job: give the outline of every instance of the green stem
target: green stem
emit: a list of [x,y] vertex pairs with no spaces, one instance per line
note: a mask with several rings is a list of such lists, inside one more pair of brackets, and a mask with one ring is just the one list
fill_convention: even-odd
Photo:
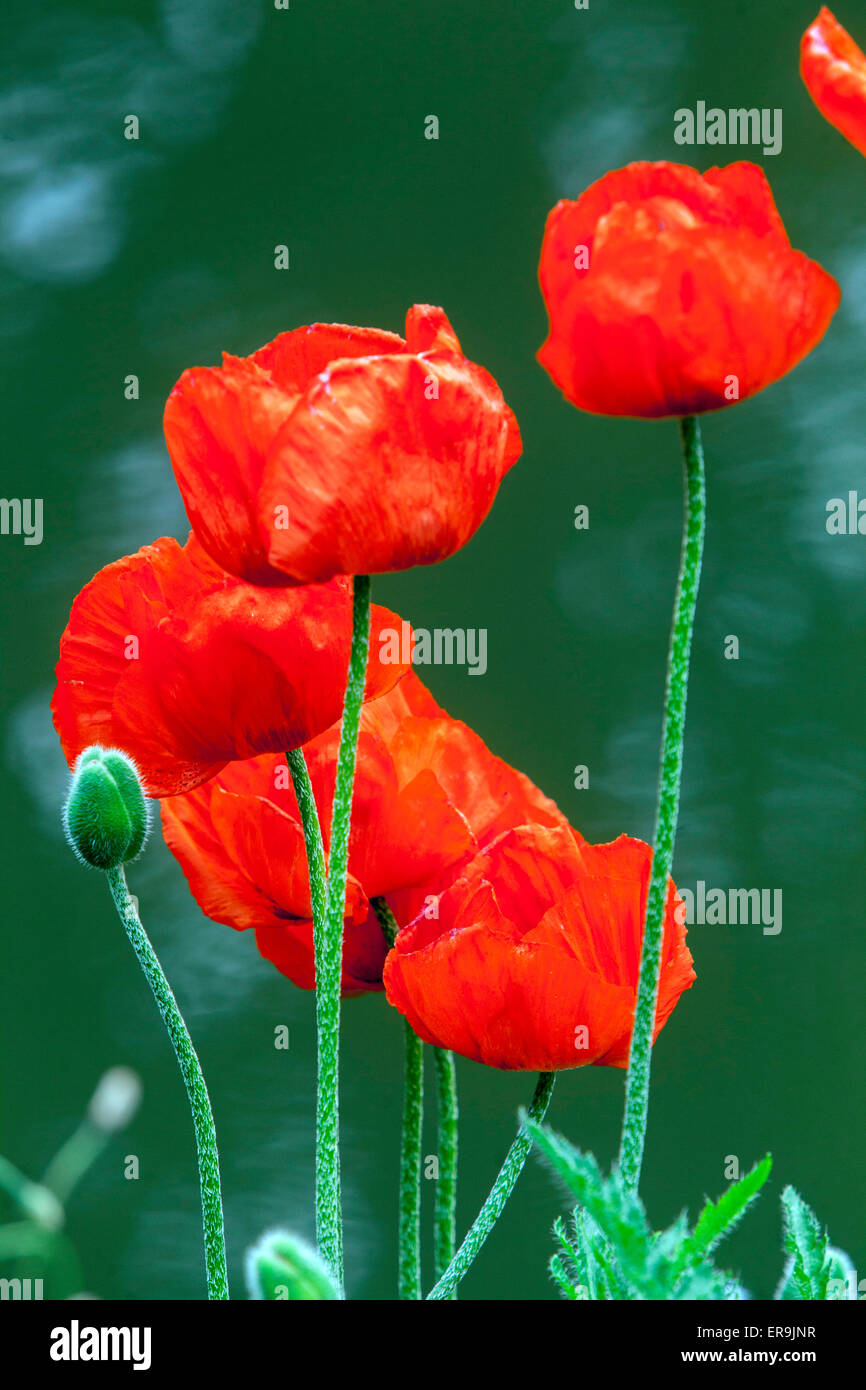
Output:
[[[339,1155],[332,1155],[322,1137],[325,1132],[325,1099],[332,1084],[336,1087],[336,1056],[331,1045],[331,1029],[333,1025],[332,1001],[325,991],[316,987],[317,1032],[317,1116],[315,1174],[317,1238],[322,1253],[329,1249],[328,1261],[336,1276],[338,1261],[334,1252],[342,1249],[339,1231]],[[303,751],[296,749],[286,753],[303,829],[308,869],[313,926],[315,977],[317,983],[329,977],[325,960],[327,925],[327,867],[319,816],[312,785]]]
[[63,1203],[67,1203],[76,1185],[99,1157],[108,1143],[109,1135],[85,1118],[48,1165],[43,1176],[43,1184],[52,1190]]
[[375,896],[370,901],[389,949],[393,947],[399,932],[399,926],[384,896]]
[[[423,1044],[406,1020],[404,1026],[405,1050],[403,1125],[402,1131],[399,1198],[398,1255],[398,1295],[401,1300],[419,1300],[421,1296],[421,1244],[420,1233],[423,1100]],[[378,896],[370,900],[388,946],[393,947],[400,928],[384,896]]]
[[696,417],[685,417],[680,423],[684,464],[684,518],[680,565],[669,648],[651,880],[648,894],[633,1035],[631,1044],[619,1165],[627,1185],[638,1187],[646,1133],[651,1059],[662,951],[664,914],[677,825],[691,641],[701,567],[705,525],[705,476],[700,427]]
[[405,1043],[405,1070],[403,1124],[400,1171],[398,1267],[398,1295],[401,1300],[421,1300],[421,1244],[420,1231],[423,1095],[423,1044],[407,1021],[404,1025]]
[[303,750],[299,748],[286,753],[286,760],[292,780],[301,819],[307,858],[312,914],[314,926],[314,945],[317,973],[322,947],[322,931],[325,920],[327,896],[327,870],[320,823],[314,793]]
[[[437,1280],[441,1277],[454,1257],[456,1246],[456,1212],[458,1157],[458,1104],[455,1063],[453,1053],[439,1048],[433,1048],[438,1090],[438,1141],[439,1173],[435,1193],[434,1218],[434,1272]],[[456,1289],[450,1297],[456,1298]]]
[[58,1229],[64,1224],[65,1214],[61,1200],[48,1184],[35,1184],[10,1161],[0,1154],[0,1189],[4,1189],[16,1203],[21,1211],[34,1223],[45,1229],[52,1230]]
[[317,1003],[319,1046],[317,1109],[316,1188],[317,1234],[321,1254],[329,1266],[339,1289],[343,1289],[342,1221],[340,1183],[339,1125],[339,1041],[343,931],[351,813],[359,727],[365,687],[370,625],[370,577],[361,575],[354,577],[353,602],[353,632],[336,773],[328,864],[325,926],[321,965],[317,975]]
[[[443,1300],[449,1298],[459,1282],[463,1278],[502,1212],[519,1177],[532,1144],[532,1140],[524,1122],[511,1146],[495,1182],[476,1219],[446,1271],[427,1296],[428,1300]],[[555,1072],[542,1072],[539,1077],[533,1097],[527,1113],[527,1118],[537,1123],[542,1123],[548,1108],[555,1081]]]
[[190,1102],[198,1155],[208,1299],[229,1299],[218,1153],[212,1112],[208,1093],[199,1061],[175,997],[170,988],[129,893],[123,866],[105,871],[114,903],[129,939],[150,986],[172,1043]]

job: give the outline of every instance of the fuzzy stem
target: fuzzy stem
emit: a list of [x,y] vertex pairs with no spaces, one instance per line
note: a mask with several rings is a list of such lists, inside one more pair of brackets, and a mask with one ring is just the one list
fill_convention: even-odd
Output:
[[[423,1044],[407,1021],[404,1025],[405,1053],[403,1121],[401,1145],[398,1241],[398,1295],[401,1300],[417,1300],[421,1298],[421,1240],[420,1236],[422,1128],[423,1118]],[[389,948],[394,946],[399,927],[385,897],[372,898],[371,903]]]
[[[459,1282],[463,1278],[502,1212],[521,1172],[532,1143],[526,1124],[522,1123],[490,1192],[459,1249],[445,1272],[427,1296],[428,1300],[443,1300],[449,1298]],[[555,1082],[555,1072],[542,1072],[539,1077],[533,1097],[526,1118],[541,1124],[547,1111]]]
[[423,1044],[407,1021],[404,1025],[405,1053],[404,1103],[400,1169],[398,1267],[398,1295],[401,1300],[420,1300],[422,1296],[421,1285],[421,1237],[420,1232],[423,1095]]
[[342,1294],[343,1282],[342,1216],[340,1182],[339,1124],[339,1042],[343,932],[351,811],[360,718],[364,695],[369,644],[371,583],[369,576],[355,576],[353,590],[353,631],[336,772],[328,866],[324,937],[320,966],[317,972],[317,1004],[319,1047],[319,1065],[317,1099],[316,1177],[317,1234],[320,1250]]
[[619,1164],[627,1185],[638,1187],[646,1135],[651,1059],[661,961],[664,916],[678,817],[691,641],[701,568],[705,525],[705,477],[700,427],[696,417],[685,417],[680,422],[684,467],[684,515],[680,567],[675,599],[668,658],[651,878],[647,902],[633,1034],[631,1044]]
[[178,1005],[139,917],[128,889],[123,866],[105,871],[114,903],[131,944],[149,984],[171,1040],[190,1102],[198,1155],[208,1299],[229,1299],[218,1151],[210,1100],[199,1061]]
[[299,748],[286,753],[286,760],[292,780],[301,819],[307,857],[317,970],[322,943],[321,936],[325,918],[327,895],[327,871],[320,823],[314,793],[303,750]]
[[[456,1249],[456,1216],[458,1157],[458,1101],[454,1053],[443,1049],[433,1048],[438,1088],[438,1138],[439,1174],[435,1192],[434,1219],[434,1272],[437,1280],[442,1276],[452,1260]],[[457,1298],[456,1289],[449,1297]]]

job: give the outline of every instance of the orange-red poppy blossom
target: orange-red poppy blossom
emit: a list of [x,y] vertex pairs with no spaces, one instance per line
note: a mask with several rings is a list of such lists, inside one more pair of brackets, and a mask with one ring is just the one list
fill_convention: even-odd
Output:
[[604,415],[646,417],[682,416],[719,408],[753,395],[793,368],[821,339],[838,304],[840,287],[819,265],[791,247],[764,173],[745,161],[701,173],[690,167],[663,161],[634,163],[603,176],[575,201],[559,201],[547,219],[538,271],[549,318],[549,334],[537,356],[567,399],[583,410]]
[[246,358],[224,355],[222,367],[185,370],[167,401],[164,423],[168,449],[191,524],[210,555],[227,570],[256,584],[313,583],[344,575],[392,571],[443,560],[465,544],[487,516],[502,478],[522,452],[518,426],[492,376],[466,358],[443,310],[416,304],[407,313],[406,338],[374,329],[317,324],[287,332]]
[[827,7],[822,7],[817,17],[802,37],[800,66],[801,76],[816,106],[827,121],[845,136],[861,154],[866,155],[866,56]]
[[[351,641],[352,600],[349,580],[277,591],[254,587],[223,572],[192,536],[184,547],[167,537],[103,568],[76,598],[61,643],[52,708],[55,725],[69,764],[91,743],[121,749],[134,759],[150,796],[172,795],[199,785],[232,759],[245,759],[264,751],[294,749],[327,728],[341,713]],[[381,694],[401,678],[406,665],[379,661],[379,632],[401,622],[391,611],[374,606],[371,617],[372,645],[367,684],[367,698]]]
[[[546,826],[566,825],[560,811],[524,776],[493,755],[474,731],[444,712],[412,671],[390,693],[367,704],[362,711],[351,828],[343,955],[343,994],[379,990],[387,947],[370,899],[384,896],[399,925],[436,908],[436,900],[481,846],[512,825],[533,821]],[[164,800],[161,805],[164,839],[180,863],[195,898],[206,915],[241,930],[253,927],[260,952],[301,988],[314,988],[314,963],[310,895],[298,806],[282,759],[263,757],[227,766],[207,784],[188,794]],[[330,840],[330,816],[339,730],[336,726],[307,745],[304,751],[320,814],[326,850]]]
[[[421,915],[399,935],[383,969],[387,997],[424,1041],[498,1068],[545,1071],[589,1065],[627,1066],[637,991],[644,917],[653,853],[645,843],[623,836],[609,844],[590,845],[562,827],[523,826],[507,832],[477,856],[439,899],[437,918]],[[669,881],[655,1035],[664,1026],[680,996],[695,978],[676,890]]]

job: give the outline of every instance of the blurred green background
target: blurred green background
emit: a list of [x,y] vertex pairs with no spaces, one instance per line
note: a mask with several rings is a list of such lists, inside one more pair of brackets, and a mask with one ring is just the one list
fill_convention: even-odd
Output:
[[[744,156],[764,165],[792,240],[840,279],[844,301],[824,343],[794,374],[752,401],[704,421],[710,491],[707,554],[696,632],[676,882],[784,890],[784,930],[696,925],[689,936],[699,978],[678,1008],[656,1051],[643,1195],[657,1226],[723,1188],[727,1155],[746,1166],[770,1148],[777,1164],[770,1188],[725,1253],[754,1294],[769,1296],[781,1268],[779,1190],[793,1181],[857,1263],[863,1264],[863,1061],[866,538],[826,534],[826,501],[866,485],[866,162],[818,116],[797,76],[798,41],[816,6],[784,0],[732,0],[718,7],[661,0],[566,1],[293,0],[284,12],[265,0],[5,5],[0,103],[3,494],[44,498],[43,545],[2,536],[2,1151],[36,1176],[77,1120],[101,1071],[120,1062],[140,1071],[145,1097],[135,1125],[101,1157],[72,1204],[68,1230],[82,1257],[84,1287],[105,1298],[201,1298],[204,1289],[193,1138],[185,1096],[167,1039],[99,876],[78,869],[58,830],[66,772],[47,714],[58,639],[75,593],[105,562],[186,525],[160,432],[163,401],[183,367],[253,350],[281,330],[318,319],[400,328],[412,301],[443,304],[470,356],[495,374],[522,427],[525,453],[473,543],[446,564],[377,581],[375,594],[420,626],[487,627],[490,665],[483,680],[453,667],[422,672],[440,701],[543,787],[589,839],[651,834],[664,662],[681,521],[677,427],[598,419],[569,408],[533,359],[546,325],[535,276],[544,218],[551,204],[632,158],[686,159],[702,167]],[[253,938],[203,920],[158,835],[129,878],[205,1065],[220,1139],[231,1272],[240,1297],[243,1250],[267,1224],[313,1233],[314,1004],[258,957]],[[378,995],[347,1004],[343,1056],[344,1178],[348,1292],[361,1299],[393,1297],[402,1056],[400,1020]],[[550,1225],[564,1200],[534,1159],[463,1291],[464,1298],[549,1298]],[[461,1232],[489,1187],[534,1080],[461,1063]],[[749,148],[684,150],[673,143],[675,109],[706,104],[783,108],[783,150],[776,159]],[[561,1077],[550,1119],[607,1163],[617,1145],[624,1073],[592,1068]],[[866,45],[864,18],[851,5],[838,14]],[[290,247],[291,270],[274,270],[274,245]],[[590,506],[590,530],[573,530],[576,504]],[[140,376],[140,400],[123,399],[126,374]],[[589,765],[590,789],[574,790],[574,765]],[[140,140],[123,139],[125,115],[140,117]],[[274,1050],[276,1025],[290,1026],[290,1051]],[[139,1155],[140,1179],[123,1178],[124,1155]],[[723,659],[726,635],[739,636],[740,660]],[[426,115],[439,116],[439,141],[423,138]]]

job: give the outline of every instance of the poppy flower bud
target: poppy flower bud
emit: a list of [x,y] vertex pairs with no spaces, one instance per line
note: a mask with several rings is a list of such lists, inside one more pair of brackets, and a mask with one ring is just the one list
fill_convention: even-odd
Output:
[[83,863],[105,870],[115,868],[135,858],[142,848],[148,831],[148,810],[137,769],[131,759],[123,752],[93,745],[82,752],[76,762],[63,817],[64,829],[74,852]]
[[276,1228],[263,1234],[259,1241],[246,1252],[246,1276],[250,1298],[260,1300],[282,1300],[297,1301],[338,1300],[340,1295],[325,1262],[307,1242],[287,1231]]

